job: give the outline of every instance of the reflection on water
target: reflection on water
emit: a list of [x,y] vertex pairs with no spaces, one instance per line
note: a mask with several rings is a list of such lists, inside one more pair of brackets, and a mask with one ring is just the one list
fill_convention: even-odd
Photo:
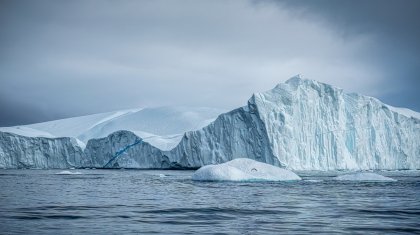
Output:
[[235,234],[292,233],[345,233],[354,234],[379,233],[420,233],[420,171],[394,172],[380,172],[399,181],[393,182],[343,182],[332,180],[336,173],[299,172],[304,180],[295,182],[195,182],[190,179],[192,171],[150,171],[128,170],[76,170],[82,174],[58,174],[61,170],[0,170],[0,233],[41,234],[85,233],[90,234],[119,233],[127,234],[150,233],[158,232],[167,234],[188,233],[231,233]]

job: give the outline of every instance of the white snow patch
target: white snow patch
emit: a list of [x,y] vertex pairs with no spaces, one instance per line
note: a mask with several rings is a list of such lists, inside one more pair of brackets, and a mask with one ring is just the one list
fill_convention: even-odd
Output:
[[143,141],[148,143],[153,146],[158,148],[164,151],[168,151],[172,149],[178,145],[181,140],[182,140],[183,134],[170,135],[164,136],[154,135],[154,134],[142,131],[131,131],[134,133],[138,136],[142,138]]
[[393,111],[401,114],[408,117],[412,117],[415,118],[420,119],[420,113],[407,108],[396,107],[389,105],[387,105],[388,108]]
[[75,145],[79,146],[83,151],[86,147],[86,144],[80,140],[76,138],[71,137],[71,143],[72,141],[73,145]]
[[284,181],[301,180],[301,178],[292,171],[273,166],[268,164],[259,162],[246,158],[239,158],[222,164],[214,165],[208,165],[200,168],[193,174],[192,179],[196,181]]
[[62,171],[54,174],[59,175],[79,175],[83,173],[80,172],[76,172],[66,171]]
[[15,134],[28,137],[39,137],[54,138],[55,136],[45,131],[35,129],[25,126],[16,126],[14,127],[1,127],[0,130],[2,132],[12,133]]
[[89,129],[94,128],[94,127],[111,120],[126,114],[137,112],[143,110],[140,108],[138,109],[133,109],[118,111],[98,121],[92,125]]
[[374,173],[362,172],[358,172],[360,173],[356,173],[341,175],[334,178],[335,180],[344,181],[395,181],[397,180],[387,177]]

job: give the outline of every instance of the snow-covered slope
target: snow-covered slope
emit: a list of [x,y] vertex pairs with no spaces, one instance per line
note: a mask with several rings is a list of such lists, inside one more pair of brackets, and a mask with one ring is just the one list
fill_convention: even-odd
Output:
[[22,126],[0,128],[0,132],[7,132],[29,137],[47,137],[51,138],[58,137],[72,137],[77,139],[83,149],[89,139],[105,137],[114,132],[121,130],[127,130],[133,132],[145,141],[162,150],[168,150],[176,146],[181,139],[184,132],[199,129],[205,126],[215,119],[223,111],[218,109],[206,108],[166,107],[160,107],[156,108],[133,109],[83,116],[52,121]]
[[50,133],[32,128],[28,126],[17,126],[13,127],[1,127],[0,130],[1,132],[12,133],[23,136],[30,137],[40,137],[53,138],[57,137],[55,136]]

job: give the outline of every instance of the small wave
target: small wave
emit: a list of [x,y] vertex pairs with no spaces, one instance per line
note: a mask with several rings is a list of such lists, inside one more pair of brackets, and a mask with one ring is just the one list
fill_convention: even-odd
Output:
[[57,175],[79,175],[83,173],[79,172],[76,172],[66,171],[63,171],[55,173]]
[[323,182],[323,180],[311,179],[307,179],[309,180],[303,180],[307,182],[312,182],[316,183],[319,182]]

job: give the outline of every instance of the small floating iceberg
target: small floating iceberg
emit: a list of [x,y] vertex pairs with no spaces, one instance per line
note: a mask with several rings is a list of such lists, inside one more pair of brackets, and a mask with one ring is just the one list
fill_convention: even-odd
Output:
[[192,176],[192,180],[199,181],[288,181],[301,180],[301,178],[293,172],[289,170],[280,168],[268,164],[255,161],[250,159],[244,158],[239,158],[222,164],[214,165],[210,165],[204,166],[197,170]]
[[397,180],[387,177],[374,173],[362,172],[358,172],[360,173],[356,173],[341,175],[334,178],[335,180],[344,181],[395,181]]
[[76,172],[66,171],[63,171],[55,173],[57,175],[79,175],[83,173],[79,172]]

